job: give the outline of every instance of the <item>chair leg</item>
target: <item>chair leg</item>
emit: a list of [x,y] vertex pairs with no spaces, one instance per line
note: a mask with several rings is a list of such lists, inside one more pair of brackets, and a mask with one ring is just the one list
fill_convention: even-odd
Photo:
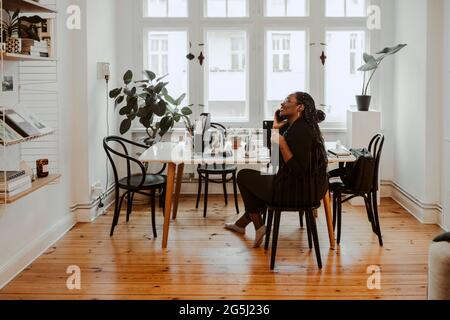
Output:
[[267,223],[267,216],[268,210],[266,209],[262,214],[262,216],[263,224],[266,225]]
[[322,261],[321,257],[320,246],[317,228],[316,221],[315,217],[312,210],[308,210],[307,213],[309,215],[310,219],[311,231],[313,238],[317,261],[319,269],[322,269]]
[[377,231],[374,222],[372,205],[371,201],[373,201],[370,199],[371,195],[369,193],[368,197],[365,196],[363,197],[364,199],[367,213],[369,222],[370,222],[372,227],[372,231],[377,234]]
[[156,221],[156,206],[155,201],[156,203],[156,197],[155,195],[156,191],[154,190],[152,190],[151,195],[151,212],[152,226],[154,238],[157,238]]
[[130,219],[130,216],[132,212],[132,206],[134,198],[134,193],[132,193],[130,192],[127,197],[127,215],[126,222],[128,223]]
[[205,176],[205,184],[204,201],[204,218],[206,218],[207,214],[208,199],[208,195],[209,189],[208,191],[209,185],[209,176],[207,173]]
[[303,217],[304,217],[304,213],[305,212],[301,211],[300,210],[299,215],[300,226],[303,230],[304,226],[304,222]]
[[118,223],[119,218],[120,214],[120,209],[119,205],[120,203],[119,188],[116,188],[115,191],[115,207],[113,220],[111,229],[110,234],[111,238],[113,236],[115,227]]
[[378,201],[377,192],[372,192],[372,199],[374,217],[375,221],[373,222],[375,223],[380,246],[383,246],[383,241],[382,237],[381,228],[379,220],[378,207]]
[[277,245],[278,241],[279,231],[281,217],[281,213],[282,212],[279,211],[275,212],[275,217],[273,234],[272,243],[271,262],[270,269],[273,270],[275,269],[276,256],[277,250]]
[[163,205],[164,198],[163,197],[163,190],[165,189],[160,189],[159,192],[159,208],[163,209],[161,208],[165,207]]
[[306,219],[307,229],[308,245],[310,250],[314,249],[313,248],[312,235],[312,229],[311,224],[310,217],[306,212]]
[[338,194],[337,201],[337,234],[337,242],[339,245],[341,241],[342,223],[342,203],[341,194]]
[[267,222],[266,232],[265,243],[265,250],[267,251],[269,248],[270,240],[272,229],[273,220],[274,212],[272,211],[268,211]]
[[225,174],[222,175],[223,185],[223,190],[224,194],[225,204],[228,205],[228,200],[227,187],[226,183],[227,185],[227,175]]
[[237,181],[236,172],[234,172],[232,178],[233,176],[233,188],[235,204],[236,210],[238,215],[240,213],[239,206],[238,198],[237,185]]
[[333,194],[333,225],[334,231],[336,230],[337,216],[337,195],[335,191]]
[[198,185],[198,189],[196,205],[196,209],[200,208],[199,207],[200,200],[201,196],[202,182],[202,177],[200,173],[199,174]]
[[[110,234],[111,238],[113,236],[115,228],[118,224],[120,214],[122,205],[125,197],[129,194],[128,193],[127,191],[121,198],[120,196],[120,201],[118,202],[118,206],[116,203],[116,211],[114,217],[112,226]],[[119,191],[116,191],[117,200],[119,197]]]

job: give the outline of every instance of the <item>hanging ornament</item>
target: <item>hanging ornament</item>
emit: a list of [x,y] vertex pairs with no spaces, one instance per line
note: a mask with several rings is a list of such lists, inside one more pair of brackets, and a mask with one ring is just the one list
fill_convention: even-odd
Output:
[[[186,56],[187,59],[191,61],[195,59],[195,55],[191,52]],[[190,41],[190,51],[192,48],[192,44]]]
[[[205,59],[205,57],[202,50],[198,58],[200,64],[202,67]],[[199,46],[202,47],[205,45],[202,43],[200,43]]]
[[201,52],[198,58],[200,64],[202,67],[205,59],[205,57],[203,53],[203,52]]
[[320,57],[321,62],[322,60],[322,65],[325,65],[326,61],[328,57],[326,56],[324,51],[322,51],[322,53]]

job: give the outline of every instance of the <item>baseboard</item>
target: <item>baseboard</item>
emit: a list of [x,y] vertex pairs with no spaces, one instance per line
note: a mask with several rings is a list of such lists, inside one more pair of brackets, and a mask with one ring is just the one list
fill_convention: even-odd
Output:
[[77,222],[84,223],[88,223],[93,221],[105,213],[108,208],[113,204],[115,199],[113,194],[114,190],[114,185],[108,190],[103,197],[104,198],[103,202],[104,206],[103,208],[99,208],[100,199],[93,200],[91,203],[83,204],[76,204],[71,207],[71,211],[75,214]]
[[424,203],[412,195],[403,188],[397,184],[391,181],[382,181],[382,194],[386,195],[390,194],[390,197],[398,203],[419,221],[424,224],[434,224],[439,225],[442,220],[442,206],[438,204],[430,204]]
[[40,237],[21,250],[12,258],[1,266],[0,267],[0,289],[1,289],[12,280],[46,251],[50,247],[60,239],[76,224],[73,215],[69,214]]

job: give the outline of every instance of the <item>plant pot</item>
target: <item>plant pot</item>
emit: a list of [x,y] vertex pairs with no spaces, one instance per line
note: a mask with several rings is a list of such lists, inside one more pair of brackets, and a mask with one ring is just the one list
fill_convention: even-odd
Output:
[[6,52],[9,53],[17,54],[21,52],[22,48],[22,43],[20,38],[19,38],[10,37],[6,39]]
[[362,111],[365,112],[369,111],[372,97],[368,95],[357,95],[356,98],[358,111]]

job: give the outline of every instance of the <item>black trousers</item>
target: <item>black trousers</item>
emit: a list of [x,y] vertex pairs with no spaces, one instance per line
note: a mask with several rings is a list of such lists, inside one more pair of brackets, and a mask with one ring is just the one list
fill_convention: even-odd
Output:
[[240,171],[237,178],[237,182],[244,202],[246,214],[253,213],[265,212],[267,205],[271,203],[273,195],[273,183],[275,176],[271,175],[264,175],[260,172],[255,170],[245,169]]

